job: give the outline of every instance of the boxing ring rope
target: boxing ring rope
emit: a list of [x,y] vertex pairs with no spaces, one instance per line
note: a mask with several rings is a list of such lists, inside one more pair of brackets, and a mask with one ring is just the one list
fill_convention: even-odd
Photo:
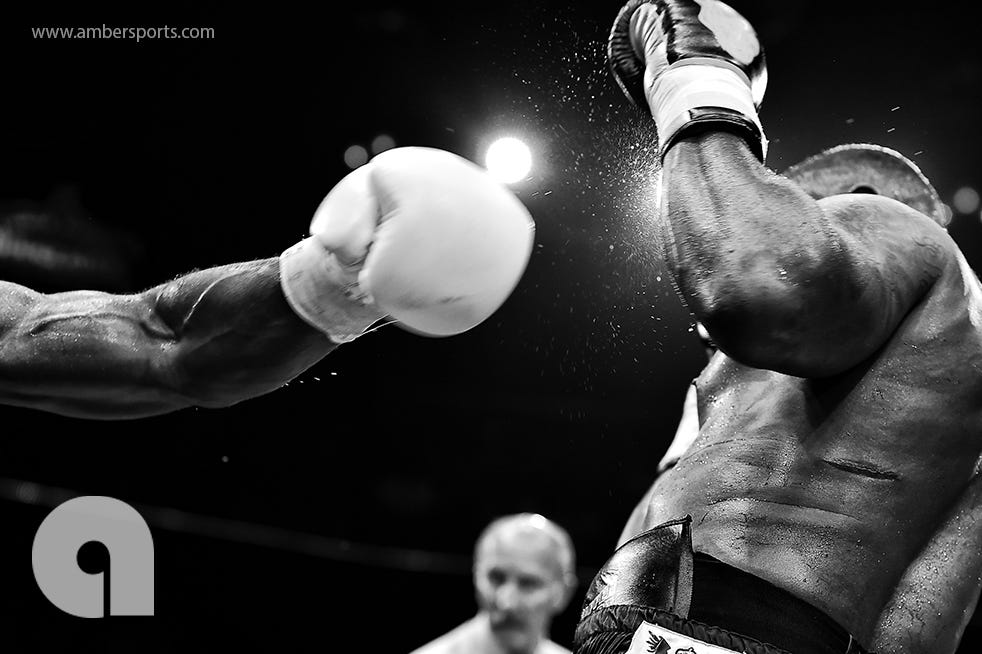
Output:
[[[411,572],[454,575],[470,575],[472,562],[469,554],[465,555],[369,544],[313,534],[267,525],[198,514],[172,508],[132,502],[128,502],[151,527],[168,531],[287,551],[339,562]],[[23,504],[53,508],[68,500],[84,494],[67,489],[18,479],[0,478],[0,499]]]

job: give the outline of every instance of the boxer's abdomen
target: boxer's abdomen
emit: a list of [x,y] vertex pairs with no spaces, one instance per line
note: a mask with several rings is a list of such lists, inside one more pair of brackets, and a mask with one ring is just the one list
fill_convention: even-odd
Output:
[[664,474],[648,497],[642,529],[685,514],[692,515],[694,547],[782,587],[821,608],[861,640],[867,642],[880,612],[907,566],[933,534],[974,473],[982,446],[982,350],[979,330],[966,313],[963,293],[940,291],[909,316],[890,342],[867,362],[842,375],[822,380],[808,380],[745,367],[719,353],[699,378],[700,437],[675,467]]

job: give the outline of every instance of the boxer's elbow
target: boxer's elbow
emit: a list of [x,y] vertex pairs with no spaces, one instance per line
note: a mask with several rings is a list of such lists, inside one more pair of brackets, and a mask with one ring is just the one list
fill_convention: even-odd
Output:
[[708,327],[717,347],[733,360],[750,367],[802,378],[821,378],[838,374],[850,368],[863,358],[858,348],[844,348],[820,331],[789,328],[783,326],[771,316],[759,315],[753,322],[730,316],[715,316],[710,322]]
[[808,272],[786,273],[770,279],[758,278],[752,282],[704,284],[689,300],[690,307],[718,347],[734,360],[749,366],[801,377],[822,377],[839,373],[851,367],[865,356],[870,347],[866,337],[872,332],[860,325],[868,314],[860,305],[861,284],[842,275],[830,276],[825,270],[817,268]]

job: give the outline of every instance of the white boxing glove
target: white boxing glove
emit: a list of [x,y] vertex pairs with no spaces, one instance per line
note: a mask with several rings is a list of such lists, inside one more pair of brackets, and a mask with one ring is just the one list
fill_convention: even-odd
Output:
[[447,336],[465,332],[485,320],[501,306],[516,286],[530,259],[535,226],[526,208],[512,192],[472,162],[446,151],[419,147],[401,147],[384,152],[345,177],[321,202],[310,225],[311,236],[281,254],[281,285],[288,302],[301,317],[337,342],[350,341],[386,314],[411,331],[428,336]]

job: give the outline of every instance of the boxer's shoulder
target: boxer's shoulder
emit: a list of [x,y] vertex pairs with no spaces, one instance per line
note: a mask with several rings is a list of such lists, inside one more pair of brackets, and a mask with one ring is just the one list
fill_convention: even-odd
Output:
[[942,226],[929,216],[899,201],[884,195],[860,193],[845,193],[821,198],[817,202],[835,226],[856,234],[892,236],[909,242],[911,238],[920,235],[930,236],[946,249],[952,251],[957,249],[953,241]]
[[[895,354],[912,346],[918,348],[913,352],[907,352],[908,356],[919,359],[928,353],[939,361],[950,362],[953,369],[967,372],[973,369],[960,365],[965,357],[982,351],[982,284],[963,253],[944,229],[937,227],[943,235],[919,233],[911,236],[918,246],[928,249],[932,252],[918,261],[932,276],[931,285],[920,301],[905,317],[890,340],[899,347],[892,350]],[[975,382],[982,383],[982,379],[976,376]],[[950,377],[941,375],[945,380]]]
[[982,285],[977,275],[968,262],[963,253],[960,250],[956,252],[955,261],[958,268],[958,273],[957,278],[961,283],[961,289],[967,301],[969,311],[972,315],[972,323],[977,326],[982,325]]
[[[958,246],[946,229],[932,218],[903,203],[886,196],[853,193],[829,196],[818,201],[828,218],[844,252],[864,275],[875,275],[911,289],[919,289],[917,303],[922,305],[947,294],[954,288],[965,298],[969,297],[967,288],[978,285],[978,280],[967,266]],[[952,296],[951,300],[945,300],[945,313],[953,316],[964,311],[967,303]]]

